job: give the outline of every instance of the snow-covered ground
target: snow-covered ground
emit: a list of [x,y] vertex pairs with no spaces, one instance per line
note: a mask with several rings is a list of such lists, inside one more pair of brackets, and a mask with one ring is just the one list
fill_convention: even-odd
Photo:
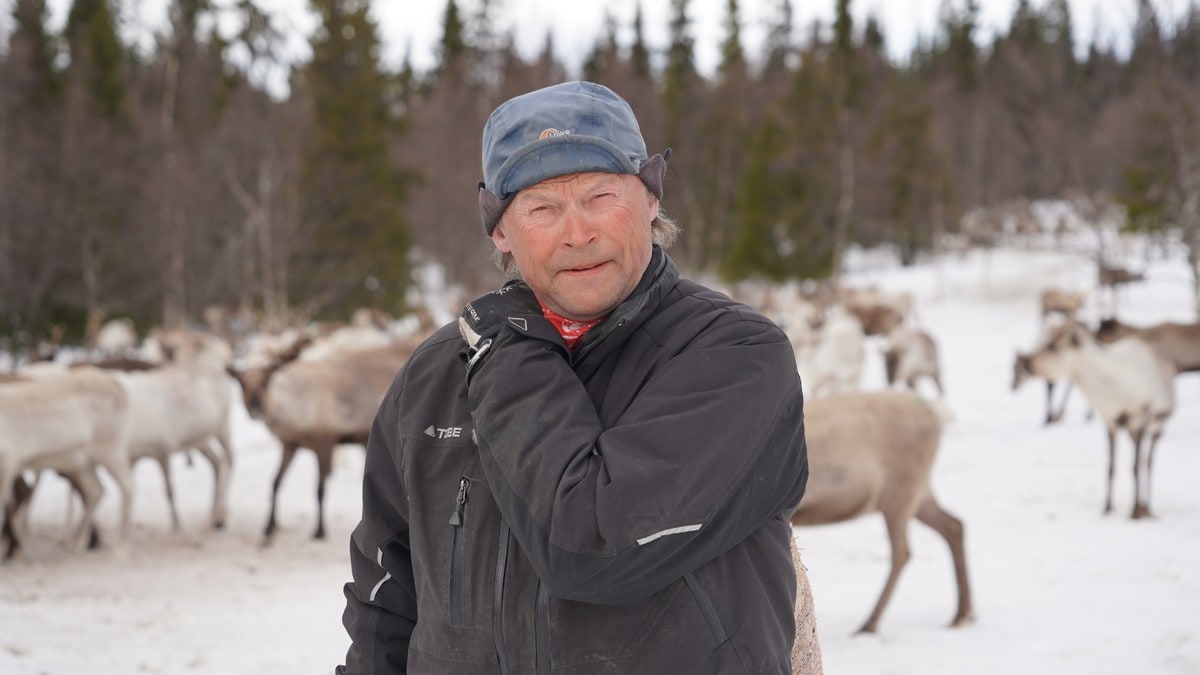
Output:
[[[1129,440],[1122,439],[1116,477],[1116,514],[1101,515],[1107,461],[1101,421],[1088,419],[1082,395],[1074,392],[1062,424],[1042,426],[1044,388],[1039,380],[1011,392],[1013,354],[1032,345],[1039,327],[1037,292],[1049,284],[1086,290],[1095,280],[1092,262],[1078,254],[1006,249],[947,258],[939,264],[902,269],[886,263],[861,265],[852,282],[915,292],[920,323],[939,340],[948,402],[953,414],[933,476],[941,504],[963,520],[977,622],[963,629],[945,628],[953,613],[955,592],[948,550],[942,540],[917,522],[910,529],[913,554],[875,636],[853,636],[874,603],[887,573],[889,554],[881,517],[874,515],[844,524],[795,530],[813,586],[826,672],[833,674],[976,675],[1013,673],[1200,674],[1200,374],[1177,378],[1178,406],[1155,456],[1152,520],[1131,521],[1132,482]],[[175,464],[178,498],[187,533],[171,535],[157,466],[138,465],[135,528],[127,552],[65,553],[59,543],[65,535],[68,502],[61,482],[48,477],[34,504],[35,540],[21,559],[0,567],[0,673],[47,675],[158,673],[281,675],[331,672],[349,644],[340,622],[348,536],[357,519],[363,452],[352,445],[340,448],[327,492],[328,541],[310,540],[315,518],[315,460],[303,453],[292,466],[281,493],[280,532],[269,549],[259,545],[279,450],[264,428],[238,411],[234,439],[236,457],[228,529],[219,533],[205,529],[212,474],[204,462]],[[1147,269],[1148,280],[1122,290],[1120,317],[1132,323],[1194,319],[1186,267],[1178,255],[1150,260],[1138,253],[1130,266]],[[872,349],[864,385],[876,389],[883,381],[878,349]],[[107,498],[99,516],[102,525],[114,522],[116,506]]]

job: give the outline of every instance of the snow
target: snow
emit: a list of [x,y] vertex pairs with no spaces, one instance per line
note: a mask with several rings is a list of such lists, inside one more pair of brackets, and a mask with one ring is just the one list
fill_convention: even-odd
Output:
[[[1011,391],[1014,351],[1031,347],[1039,327],[1037,292],[1049,285],[1084,290],[1094,284],[1094,263],[1077,252],[1009,248],[952,255],[936,263],[899,269],[886,258],[857,255],[851,282],[914,292],[920,322],[939,342],[951,421],[934,472],[934,488],[943,507],[964,520],[976,623],[958,630],[946,627],[954,612],[955,593],[949,552],[941,538],[917,522],[910,527],[912,555],[875,635],[855,635],[881,590],[890,559],[881,517],[875,514],[853,522],[795,530],[814,591],[820,639],[827,673],[986,675],[1017,672],[1109,674],[1200,674],[1200,492],[1195,486],[1200,477],[1200,375],[1184,375],[1176,380],[1177,406],[1155,456],[1151,520],[1133,521],[1130,441],[1120,439],[1113,515],[1102,515],[1106,465],[1104,430],[1075,390],[1062,423],[1042,426],[1044,387],[1037,379]],[[34,538],[24,556],[0,568],[0,672],[56,675],[128,673],[265,674],[331,672],[349,644],[341,623],[349,534],[357,520],[363,451],[353,445],[339,448],[326,494],[327,541],[314,541],[316,466],[311,454],[301,453],[287,474],[280,497],[280,531],[271,547],[260,546],[279,450],[278,444],[239,408],[234,432],[235,464],[227,529],[215,533],[205,526],[212,483],[208,464],[177,459],[174,469],[184,534],[171,534],[158,468],[147,461],[136,466],[135,527],[126,550],[71,553],[63,550],[69,504],[62,480],[46,476],[33,505]],[[1124,252],[1132,267],[1147,270],[1147,281],[1122,289],[1120,317],[1132,323],[1194,319],[1187,268],[1179,252],[1131,247]],[[873,343],[863,383],[866,388],[882,387],[882,365]],[[98,518],[103,527],[116,521],[116,501],[106,498]]]

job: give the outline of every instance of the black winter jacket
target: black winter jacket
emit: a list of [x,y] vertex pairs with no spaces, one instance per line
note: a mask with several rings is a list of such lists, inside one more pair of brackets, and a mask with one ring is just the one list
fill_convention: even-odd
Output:
[[795,577],[789,552],[790,516],[804,492],[808,472],[799,379],[790,342],[777,326],[749,308],[685,279],[658,248],[636,293],[588,332],[572,355],[549,323],[536,317],[523,332],[509,325],[495,341],[491,354],[466,385],[464,345],[454,325],[443,327],[418,350],[398,375],[380,408],[368,443],[363,490],[363,516],[350,545],[353,581],[346,584],[344,623],[353,642],[339,673],[648,673],[790,673]]

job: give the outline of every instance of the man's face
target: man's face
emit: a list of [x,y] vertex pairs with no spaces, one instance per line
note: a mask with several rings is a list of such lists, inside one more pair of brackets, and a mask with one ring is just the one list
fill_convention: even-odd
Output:
[[649,193],[637,176],[606,173],[581,173],[549,179],[519,191],[491,236],[501,252],[511,253],[522,276],[543,304],[565,318],[582,321],[603,317],[633,292],[649,262],[652,250],[651,223],[657,214],[658,199]]

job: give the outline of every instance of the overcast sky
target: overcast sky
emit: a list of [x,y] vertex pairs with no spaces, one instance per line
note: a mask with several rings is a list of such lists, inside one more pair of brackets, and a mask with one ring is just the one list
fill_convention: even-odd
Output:
[[[622,44],[628,44],[635,8],[642,5],[646,40],[653,49],[667,46],[671,0],[609,0],[605,2],[565,2],[561,0],[494,0],[499,31],[512,30],[520,52],[530,57],[540,50],[549,31],[553,33],[556,52],[573,72],[604,30],[604,17],[607,10],[617,19]],[[439,38],[446,0],[371,0],[384,45],[383,63],[394,68],[408,52],[416,69],[425,71],[434,64],[434,48]],[[870,14],[880,19],[891,55],[900,60],[908,55],[918,39],[929,39],[935,29],[938,10],[944,0],[852,0],[852,11],[859,27]],[[1086,45],[1096,40],[1124,51],[1136,11],[1137,0],[1069,0],[1078,44]],[[689,8],[699,70],[711,74],[718,60],[718,45],[724,34],[722,23],[727,0],[691,0]],[[256,0],[292,37],[290,53],[297,61],[309,57],[305,39],[314,22],[307,13],[308,0]],[[117,0],[124,8],[126,34],[146,36],[164,24],[166,0]],[[768,22],[781,0],[740,0],[744,44],[751,55],[756,55]],[[980,0],[981,39],[1007,26],[1017,0]],[[802,31],[814,21],[830,24],[836,0],[792,0],[797,29]],[[1180,16],[1190,0],[1151,0],[1167,16]],[[71,0],[49,0],[52,26],[60,27]],[[0,31],[7,32],[13,0],[0,0]],[[464,12],[472,12],[478,0],[457,0]],[[232,6],[232,0],[213,0],[219,6]],[[1043,6],[1046,0],[1031,0],[1035,6]],[[949,0],[960,7],[965,0]]]

